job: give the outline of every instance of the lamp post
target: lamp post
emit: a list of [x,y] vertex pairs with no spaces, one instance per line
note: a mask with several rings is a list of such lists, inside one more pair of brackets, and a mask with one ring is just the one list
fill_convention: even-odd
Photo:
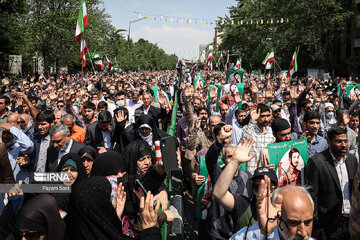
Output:
[[129,23],[128,38],[128,42],[130,40],[130,36],[131,24],[137,22],[141,21],[142,20],[146,19],[146,17],[142,18],[141,18],[134,20],[130,20]]

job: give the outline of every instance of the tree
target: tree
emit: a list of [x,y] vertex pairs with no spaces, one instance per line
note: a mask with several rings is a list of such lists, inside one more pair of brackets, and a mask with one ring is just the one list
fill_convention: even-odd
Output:
[[[308,66],[334,67],[336,58],[334,49],[342,36],[342,30],[353,13],[350,8],[343,6],[345,1],[323,0],[270,0],[266,1],[254,0],[238,0],[238,5],[230,8],[229,15],[219,19],[227,21],[234,20],[235,24],[243,19],[244,25],[230,24],[220,25],[223,41],[220,47],[223,50],[237,51],[241,52],[246,66],[244,67],[263,68],[262,61],[268,52],[274,49],[276,60],[281,66],[288,66],[295,47],[301,46],[299,58],[299,62],[303,63]],[[289,19],[289,23],[276,23],[282,18],[284,20]],[[272,24],[265,22],[269,19],[273,19],[274,23]],[[261,24],[261,19],[265,20],[264,24]],[[250,20],[254,20],[252,25]],[[249,20],[249,24],[245,23]],[[256,21],[260,21],[258,25]]]

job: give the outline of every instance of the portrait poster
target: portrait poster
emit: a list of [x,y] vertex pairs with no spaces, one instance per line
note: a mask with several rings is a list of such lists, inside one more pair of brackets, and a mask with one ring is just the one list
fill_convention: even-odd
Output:
[[[212,192],[213,190],[211,181],[209,176],[208,173],[205,160],[205,155],[200,156],[200,166],[199,175],[204,176],[205,176],[206,180],[205,181],[198,189],[196,203],[196,218],[199,219],[206,219],[207,214],[212,198]],[[223,167],[224,165],[223,161],[221,156],[219,156],[217,164],[219,165],[217,166]],[[240,165],[240,169],[244,171],[246,170],[246,164],[244,163]]]
[[[230,84],[227,84],[223,85],[219,85],[217,91],[217,95],[216,110],[218,113],[219,109],[219,102],[218,100],[227,95],[228,93],[229,95],[231,85]],[[243,92],[245,84],[246,83],[240,83],[236,84],[237,88],[236,89],[235,94],[238,93],[242,96],[243,96]],[[240,102],[239,106],[241,104]]]
[[243,81],[244,69],[240,68],[241,69],[230,69],[226,71],[226,83],[233,83],[231,82],[242,83]]
[[304,183],[304,178],[303,174],[305,165],[308,159],[307,138],[271,144],[268,144],[268,148],[270,163],[275,165],[275,171],[278,177],[279,182],[279,186],[284,185],[301,185],[301,183]]

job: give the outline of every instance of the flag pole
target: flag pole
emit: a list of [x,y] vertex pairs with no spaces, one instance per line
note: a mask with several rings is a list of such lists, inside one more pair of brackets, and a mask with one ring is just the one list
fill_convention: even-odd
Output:
[[88,51],[89,58],[91,63],[94,74],[95,74],[95,70],[94,67],[90,53],[90,51]]

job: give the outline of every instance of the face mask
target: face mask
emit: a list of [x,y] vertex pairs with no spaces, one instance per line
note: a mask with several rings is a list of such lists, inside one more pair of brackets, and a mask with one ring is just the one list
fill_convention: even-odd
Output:
[[64,218],[67,214],[67,212],[60,212],[60,215],[63,220]]
[[120,107],[124,107],[125,105],[125,101],[123,100],[118,100],[116,103],[117,106]]
[[326,113],[326,118],[328,119],[332,119],[334,117],[334,113],[333,112],[330,112]]

